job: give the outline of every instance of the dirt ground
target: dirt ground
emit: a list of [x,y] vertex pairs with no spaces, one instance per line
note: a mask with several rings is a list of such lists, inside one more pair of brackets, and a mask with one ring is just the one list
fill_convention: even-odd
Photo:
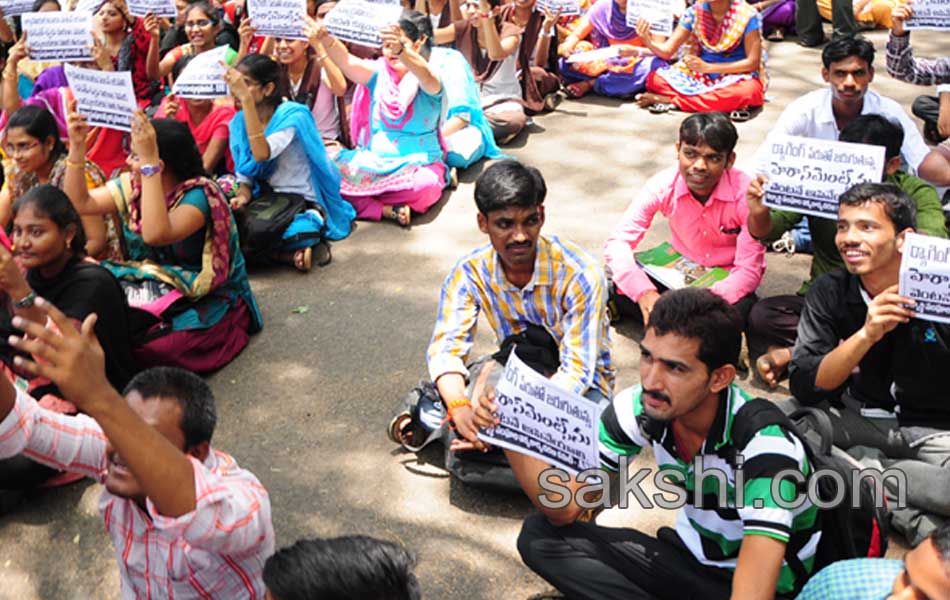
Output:
[[[462,184],[407,231],[388,223],[360,223],[350,238],[333,246],[334,263],[305,276],[284,269],[252,273],[252,284],[264,313],[265,328],[235,362],[210,379],[218,399],[219,425],[214,444],[258,475],[270,492],[278,546],[303,537],[362,533],[402,541],[419,555],[418,573],[427,598],[524,599],[549,587],[522,565],[514,545],[522,519],[532,511],[527,499],[463,489],[438,467],[438,455],[418,459],[395,449],[383,434],[394,405],[425,373],[424,354],[434,321],[441,282],[456,258],[486,240],[476,227],[472,184],[484,165],[478,165],[462,175]],[[602,242],[648,177],[673,163],[676,130],[684,114],[651,115],[630,103],[592,97],[563,103],[556,112],[535,118],[529,134],[520,136],[507,152],[542,170],[549,187],[545,231],[576,241],[600,257]],[[82,483],[32,497],[0,521],[0,599],[78,599],[119,597],[114,553],[97,512],[98,484]],[[765,111],[750,122],[739,124],[738,166],[745,166],[786,103],[821,85],[819,51],[800,48],[793,41],[768,45],[771,79]],[[807,271],[808,257],[769,254],[769,268],[759,296],[795,292]],[[612,333],[619,389],[637,383],[637,332],[624,327]],[[884,66],[885,31],[868,34],[878,48],[875,90],[909,107],[915,96],[933,91],[900,83],[887,76]],[[598,522],[652,530],[673,520],[672,512],[611,509]],[[946,32],[915,32],[912,37],[918,56],[950,55]],[[659,218],[645,243],[658,243],[669,231]],[[484,326],[477,347],[487,350],[492,342]],[[748,379],[741,384],[756,394],[764,393]]]

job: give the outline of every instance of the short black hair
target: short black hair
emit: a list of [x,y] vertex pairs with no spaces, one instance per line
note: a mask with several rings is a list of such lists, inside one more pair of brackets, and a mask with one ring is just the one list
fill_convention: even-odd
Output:
[[413,572],[416,560],[409,551],[395,543],[360,535],[325,539],[307,539],[298,541],[290,547],[283,548],[267,559],[263,571],[263,581],[275,600],[353,600],[417,600],[421,598],[419,584]]
[[203,167],[202,156],[189,126],[185,123],[172,118],[151,119],[155,133],[160,159],[164,162],[166,170],[175,177],[179,183],[194,178],[206,175]]
[[850,57],[855,56],[865,61],[869,68],[873,68],[875,52],[873,44],[862,36],[846,36],[835,38],[824,47],[822,51],[822,62],[825,69],[829,69],[833,63],[842,61]]
[[32,6],[32,12],[38,12],[44,5],[49,4],[54,4],[57,6],[57,10],[61,10],[61,6],[58,0],[35,0]]
[[932,541],[938,553],[947,573],[950,574],[950,521],[945,521],[942,525],[932,532],[929,537]]
[[888,183],[860,183],[852,187],[839,197],[839,206],[860,206],[870,202],[877,202],[883,204],[885,213],[891,221],[897,233],[909,228],[916,229],[917,225],[917,207],[913,200],[896,185]]
[[546,185],[543,177],[538,169],[523,164],[515,160],[508,159],[497,162],[488,167],[477,179],[475,185],[475,201],[479,212],[484,215],[497,210],[502,210],[512,207],[528,208],[542,205],[546,196]]
[[840,141],[885,147],[885,158],[889,159],[900,156],[904,138],[904,130],[900,123],[877,114],[868,114],[857,117],[842,129],[839,135]]
[[257,53],[252,53],[244,57],[237,65],[237,69],[252,79],[262,88],[269,83],[274,83],[274,90],[264,98],[264,102],[275,108],[280,105],[283,100],[283,92],[280,80],[281,71],[278,63],[268,56]]
[[698,359],[706,365],[709,372],[728,364],[737,365],[741,347],[742,319],[737,309],[722,298],[705,288],[685,288],[677,290],[671,290],[662,294],[651,312],[648,327],[659,336],[674,334],[687,339],[697,339],[699,343]]
[[694,146],[704,143],[718,152],[729,154],[733,152],[738,139],[738,133],[732,121],[722,112],[711,112],[707,113],[696,113],[684,119],[680,126],[679,133],[679,142]]
[[141,372],[130,381],[124,391],[124,396],[137,391],[143,399],[164,398],[175,400],[183,410],[180,426],[185,438],[185,451],[203,442],[210,442],[216,426],[217,418],[215,399],[209,386],[201,377],[189,371],[175,367],[154,367]]
[[32,105],[25,105],[13,112],[7,123],[6,130],[17,128],[23,129],[27,135],[36,139],[41,143],[45,143],[52,138],[54,142],[49,158],[50,163],[55,162],[59,156],[66,154],[67,149],[60,136],[58,125],[52,113],[45,108]]

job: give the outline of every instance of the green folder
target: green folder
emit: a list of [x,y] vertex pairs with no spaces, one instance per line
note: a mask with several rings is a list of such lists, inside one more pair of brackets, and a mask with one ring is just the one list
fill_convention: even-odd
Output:
[[705,267],[686,258],[674,250],[670,243],[666,242],[652,249],[634,253],[635,258],[641,267],[649,276],[669,289],[680,289],[686,287],[710,287],[716,283],[725,279],[729,274],[727,270],[720,267]]

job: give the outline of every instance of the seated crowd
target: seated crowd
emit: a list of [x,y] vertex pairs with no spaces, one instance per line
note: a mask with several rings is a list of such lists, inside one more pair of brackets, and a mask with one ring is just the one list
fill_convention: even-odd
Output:
[[[924,135],[900,104],[874,92],[875,46],[858,35],[837,35],[821,52],[821,76],[828,83],[785,106],[771,133],[882,147],[884,171],[840,194],[836,219],[766,207],[766,138],[750,172],[737,168],[738,123],[762,110],[769,79],[764,42],[798,31],[802,45],[814,45],[816,15],[888,27],[887,72],[917,85],[950,84],[950,57],[915,58],[905,24],[914,6],[879,0],[848,2],[844,9],[806,0],[697,0],[678,13],[670,35],[656,34],[646,19],[627,23],[627,0],[582,0],[571,16],[536,6],[536,0],[420,0],[380,31],[380,49],[338,40],[324,22],[335,0],[308,1],[298,40],[259,36],[242,0],[176,0],[177,18],[132,17],[124,0],[96,3],[94,60],[78,66],[131,72],[136,106],[128,132],[88,124],[69,85],[64,64],[33,61],[18,18],[0,20],[0,41],[9,46],[0,91],[4,183],[0,192],[0,326],[7,335],[0,357],[0,495],[90,478],[104,485],[98,505],[117,554],[123,597],[231,598],[420,598],[414,556],[398,544],[361,536],[304,540],[277,552],[268,493],[258,478],[210,443],[217,424],[215,399],[201,376],[228,365],[264,326],[247,268],[277,262],[304,272],[330,261],[329,242],[348,238],[355,219],[390,220],[406,228],[458,182],[458,170],[492,159],[474,184],[477,225],[488,241],[461,258],[445,279],[427,356],[431,421],[421,422],[419,406],[400,405],[389,427],[390,438],[414,451],[439,433],[453,464],[480,464],[529,497],[540,513],[526,518],[516,544],[524,563],[568,598],[886,598],[950,598],[950,408],[938,372],[950,362],[950,325],[919,318],[897,283],[908,233],[948,238],[943,190],[950,185],[950,90],[914,102]],[[599,526],[580,496],[583,478],[560,480],[571,496],[556,508],[545,502],[550,464],[517,450],[492,448],[478,434],[500,423],[494,389],[515,346],[519,357],[557,385],[598,405],[602,485],[648,445],[659,468],[680,472],[682,491],[706,490],[700,463],[721,468],[730,492],[726,506],[686,503],[674,527],[648,533]],[[533,116],[590,93],[631,100],[654,113],[682,111],[674,163],[649,177],[603,244],[604,264],[570,240],[543,233],[547,185],[541,171],[505,156],[503,148],[527,129]],[[788,377],[793,406],[831,422],[834,450],[857,467],[898,468],[907,476],[906,502],[887,484],[886,527],[862,555],[829,557],[830,513],[809,499],[793,508],[775,499],[774,483],[790,469],[805,482],[819,466],[807,434],[777,421],[745,431],[746,414],[762,405],[737,384],[737,372],[746,368],[772,388]],[[723,269],[723,278],[705,288],[672,289],[641,266],[642,243],[658,212],[669,221],[668,247],[701,269]],[[777,241],[812,253],[810,276],[796,294],[759,298],[769,250]],[[196,56],[222,47],[228,97],[196,99],[170,93]],[[616,391],[611,325],[631,317],[641,332],[638,386]],[[491,355],[472,357],[478,316],[486,317],[499,349]],[[881,559],[888,529],[914,547],[903,563]],[[35,11],[74,10],[74,2],[36,1]],[[860,586],[870,595],[838,596],[838,589]],[[780,496],[794,495],[795,486],[782,479]]]

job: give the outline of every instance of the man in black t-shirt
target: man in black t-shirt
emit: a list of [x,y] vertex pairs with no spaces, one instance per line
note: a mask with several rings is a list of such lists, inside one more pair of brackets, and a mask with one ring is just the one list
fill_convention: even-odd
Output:
[[915,545],[950,515],[950,413],[950,391],[944,383],[943,373],[950,365],[950,326],[915,318],[912,300],[899,295],[898,281],[905,234],[917,226],[914,201],[892,184],[859,184],[841,195],[835,241],[846,267],[820,276],[807,294],[790,370],[791,392],[800,403],[828,408],[835,423],[835,443],[872,466],[901,468],[907,476],[907,508],[893,507],[893,525]]

